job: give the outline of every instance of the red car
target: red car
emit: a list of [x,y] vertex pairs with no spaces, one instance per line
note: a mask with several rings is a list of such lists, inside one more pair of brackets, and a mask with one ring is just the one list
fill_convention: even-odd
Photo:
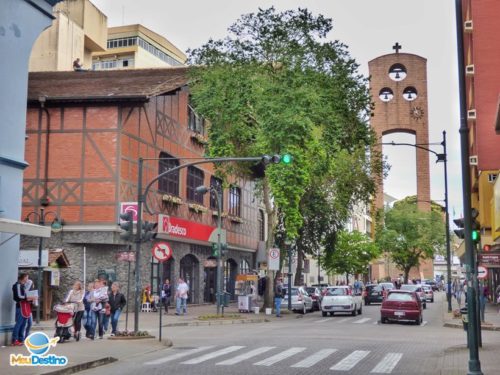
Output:
[[412,291],[392,290],[388,294],[386,299],[382,302],[381,311],[381,323],[383,324],[390,320],[403,321],[411,321],[417,324],[421,324],[423,320],[422,305],[420,298],[416,292]]

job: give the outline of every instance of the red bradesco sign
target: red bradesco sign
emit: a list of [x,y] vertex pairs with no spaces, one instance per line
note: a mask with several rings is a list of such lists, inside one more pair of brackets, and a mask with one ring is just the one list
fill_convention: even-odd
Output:
[[189,239],[201,241],[213,242],[217,242],[217,228],[210,226],[166,215],[160,214],[158,218],[158,233],[166,234],[173,237]]

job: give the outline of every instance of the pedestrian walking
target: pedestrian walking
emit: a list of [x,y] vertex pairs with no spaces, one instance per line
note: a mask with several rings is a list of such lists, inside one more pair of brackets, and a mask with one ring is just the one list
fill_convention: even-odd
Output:
[[18,277],[18,279],[16,283],[12,285],[13,298],[16,303],[15,323],[12,335],[12,346],[22,346],[25,338],[24,333],[25,335],[26,324],[28,319],[31,314],[31,302],[34,298],[27,297],[25,286],[28,279],[28,274],[22,272]]
[[183,314],[187,314],[187,302],[189,290],[189,287],[185,281],[181,278],[178,279],[178,284],[176,290],[176,315],[180,315],[180,314],[182,310]]
[[116,335],[117,331],[117,327],[120,315],[127,302],[125,296],[120,291],[120,286],[118,282],[114,282],[111,286],[111,291],[108,296],[109,300],[111,323],[112,330],[111,334],[112,336]]
[[275,305],[275,309],[276,317],[281,317],[281,305],[284,294],[284,290],[282,280],[282,278],[278,278],[276,282],[274,299]]
[[91,329],[91,303],[90,299],[93,291],[94,289],[94,284],[95,283],[92,282],[88,283],[87,288],[84,294],[84,300],[83,298],[84,308],[84,314],[85,322],[84,327],[86,331],[86,337],[89,337]]
[[90,306],[91,314],[91,329],[88,337],[93,340],[95,339],[96,329],[98,328],[99,339],[102,339],[104,334],[104,319],[105,309],[104,305],[108,299],[108,288],[104,284],[103,280],[96,280],[94,283],[94,289],[90,297],[91,307]]
[[481,321],[484,322],[485,320],[485,310],[486,304],[489,298],[489,291],[488,286],[483,283],[485,282],[480,282],[479,287],[479,293],[480,309],[480,313]]
[[81,323],[85,310],[85,306],[83,302],[84,297],[85,293],[82,287],[82,283],[80,281],[76,281],[73,285],[72,289],[69,292],[65,300],[66,303],[72,303],[76,304],[76,310],[73,321],[74,332],[73,333],[74,338],[78,341],[80,340],[81,328]]
[[170,305],[170,300],[172,293],[171,287],[172,289],[172,287],[168,278],[166,278],[164,283],[162,287],[162,295],[161,297],[163,305],[165,309],[165,314],[168,314],[168,309]]

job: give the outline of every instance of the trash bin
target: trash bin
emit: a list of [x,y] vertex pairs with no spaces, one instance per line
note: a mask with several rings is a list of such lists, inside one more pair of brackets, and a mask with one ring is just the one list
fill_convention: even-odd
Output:
[[231,294],[232,293],[224,292],[220,295],[219,305],[221,306],[228,307],[229,305]]
[[464,331],[467,331],[468,329],[468,316],[467,307],[464,307],[460,309],[460,311],[462,318],[463,327]]

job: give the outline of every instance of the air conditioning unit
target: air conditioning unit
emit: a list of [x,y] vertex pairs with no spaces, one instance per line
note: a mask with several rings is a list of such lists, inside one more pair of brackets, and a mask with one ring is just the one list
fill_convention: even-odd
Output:
[[472,165],[477,166],[478,164],[478,156],[476,155],[474,155],[469,157],[469,164]]
[[472,63],[471,65],[467,65],[465,69],[466,73],[466,75],[474,75],[474,66]]
[[473,30],[473,22],[472,20],[468,20],[464,22],[464,32],[469,33],[471,33]]
[[475,120],[476,118],[476,110],[474,109],[472,109],[467,111],[467,116],[468,120]]
[[495,173],[489,173],[488,176],[488,182],[493,183],[496,181],[498,175]]

